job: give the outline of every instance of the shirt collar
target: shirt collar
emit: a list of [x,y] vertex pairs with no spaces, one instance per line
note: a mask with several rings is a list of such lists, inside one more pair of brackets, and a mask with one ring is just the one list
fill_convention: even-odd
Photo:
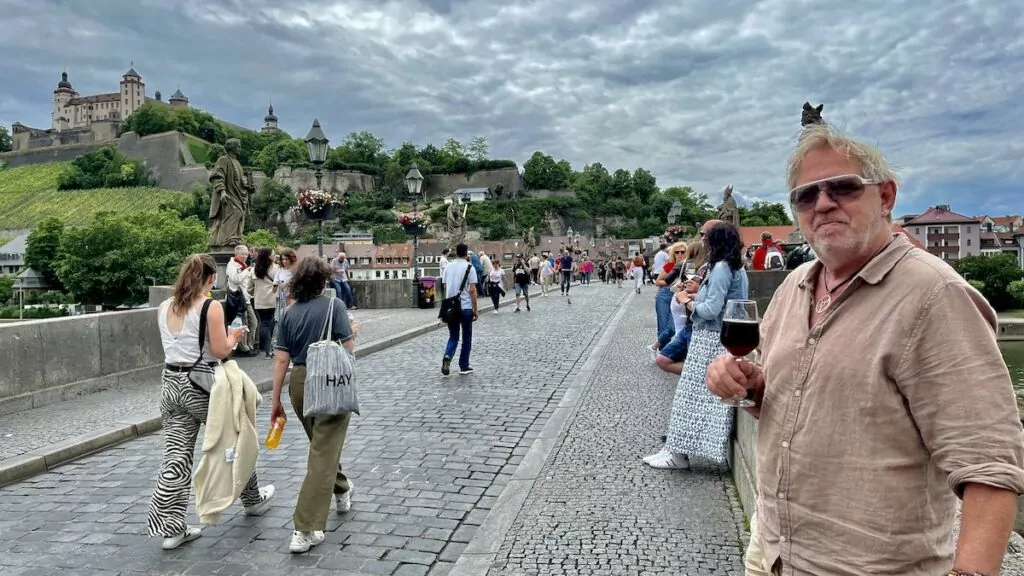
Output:
[[[916,248],[903,233],[893,233],[893,238],[887,246],[856,274],[855,278],[860,278],[869,284],[878,284],[888,275],[910,250]],[[801,289],[805,289],[809,285],[814,286],[814,280],[820,272],[823,265],[820,260],[816,260],[804,270],[798,284]]]

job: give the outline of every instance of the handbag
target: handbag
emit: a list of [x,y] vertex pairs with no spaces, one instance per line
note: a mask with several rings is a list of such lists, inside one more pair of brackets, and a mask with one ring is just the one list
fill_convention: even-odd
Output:
[[451,324],[458,323],[461,319],[461,314],[462,310],[461,303],[461,294],[465,289],[469,274],[472,266],[468,265],[459,292],[453,296],[443,299],[441,302],[438,318],[446,324]]
[[245,296],[242,290],[236,291],[228,291],[224,302],[225,314],[226,319],[230,318],[232,320],[237,317],[244,316],[246,309],[246,305]]
[[203,353],[205,348],[208,310],[213,300],[208,298],[203,304],[200,312],[199,329],[199,357],[187,373],[188,380],[192,386],[209,395],[215,380],[215,368],[220,363],[216,362],[211,363],[203,361]]
[[333,339],[333,320],[336,298],[328,296],[329,301],[327,318],[325,319],[322,340],[315,342],[308,347],[306,359],[306,372],[303,395],[303,416],[335,416],[353,412],[360,415],[355,379],[354,355]]

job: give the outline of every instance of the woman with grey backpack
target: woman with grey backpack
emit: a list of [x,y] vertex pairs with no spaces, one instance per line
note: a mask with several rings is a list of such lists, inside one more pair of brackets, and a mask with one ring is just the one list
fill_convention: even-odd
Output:
[[325,288],[331,276],[331,270],[327,263],[315,257],[306,257],[299,262],[290,281],[290,297],[295,301],[283,314],[278,325],[273,383],[273,401],[271,413],[271,426],[286,415],[280,398],[290,361],[294,364],[289,380],[289,394],[292,407],[309,441],[307,471],[299,492],[293,519],[294,530],[290,546],[291,553],[303,553],[322,543],[332,494],[339,514],[351,510],[352,483],[342,471],[340,460],[352,412],[336,414],[310,414],[304,403],[309,397],[305,389],[307,385],[307,361],[312,346],[315,350],[325,340],[338,343],[350,353],[355,347],[358,325],[350,325],[343,302],[326,292]]

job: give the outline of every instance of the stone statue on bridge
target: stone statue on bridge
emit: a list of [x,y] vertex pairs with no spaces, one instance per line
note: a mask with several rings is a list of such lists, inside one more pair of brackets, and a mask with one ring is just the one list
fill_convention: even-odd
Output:
[[821,115],[823,108],[823,104],[821,104],[816,107],[812,107],[809,102],[805,102],[803,106],[801,121],[801,125],[805,127],[814,124],[824,124],[824,121]]
[[231,137],[225,144],[226,154],[217,159],[209,179],[212,185],[211,200],[209,216],[210,232],[209,247],[214,248],[233,247],[242,243],[245,224],[250,207],[251,196],[255,191],[251,172],[244,171],[238,159],[241,146],[240,140]]
[[468,204],[462,205],[458,195],[453,194],[451,197],[451,202],[448,206],[447,211],[447,225],[448,239],[447,248],[454,251],[458,244],[464,242],[467,230],[466,215]]
[[524,229],[522,238],[525,246],[524,254],[528,257],[532,254],[536,245],[535,228],[532,226],[527,229]]
[[718,218],[724,222],[730,223],[737,227],[741,226],[737,203],[732,195],[733,191],[732,185],[728,185],[723,192],[723,202],[718,208]]

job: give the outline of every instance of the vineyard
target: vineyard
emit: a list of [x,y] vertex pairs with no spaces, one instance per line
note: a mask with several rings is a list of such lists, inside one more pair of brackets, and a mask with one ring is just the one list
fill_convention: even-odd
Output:
[[55,162],[0,170],[0,229],[30,229],[47,217],[56,216],[69,225],[87,224],[96,213],[107,211],[120,212],[134,212],[154,210],[163,205],[172,205],[182,201],[187,197],[184,193],[158,188],[118,188],[87,190],[57,191],[58,176],[69,163]]

